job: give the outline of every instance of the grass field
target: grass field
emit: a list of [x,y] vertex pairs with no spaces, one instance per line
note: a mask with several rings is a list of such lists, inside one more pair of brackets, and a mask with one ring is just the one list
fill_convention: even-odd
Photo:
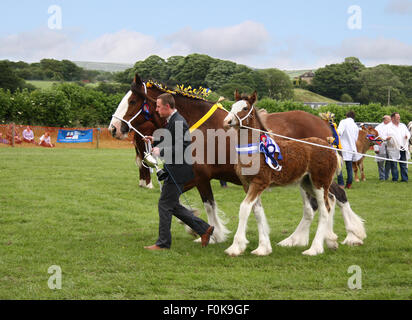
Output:
[[320,95],[315,93],[308,90],[296,88],[292,90],[294,90],[294,101],[303,102],[322,102],[333,103],[337,102],[337,101]]
[[[293,232],[301,218],[302,209],[299,191],[295,188],[273,189],[263,194],[263,203],[270,226],[273,253],[266,257],[256,257],[249,253],[258,246],[258,235],[253,214],[249,220],[248,238],[250,243],[245,255],[235,258],[226,256],[224,251],[231,243],[237,223],[238,209],[244,193],[239,186],[229,185],[229,189],[221,189],[218,182],[214,182],[215,198],[228,219],[228,228],[233,231],[227,242],[201,249],[175,220],[172,225],[173,245],[169,252],[146,252],[142,246],[153,244],[157,237],[158,224],[157,203],[160,191],[139,189],[133,149],[122,150],[14,148],[0,148],[0,299],[329,299],[412,299],[412,199],[412,184],[378,182],[376,164],[370,159],[365,160],[368,181],[356,184],[347,192],[353,210],[365,219],[368,236],[363,247],[340,246],[336,252],[326,249],[323,255],[312,257],[302,256],[303,248],[284,248],[274,245]],[[353,265],[361,266],[362,273],[362,290],[349,290],[347,284],[349,277],[348,268]],[[50,290],[47,285],[50,275],[47,271],[53,264],[62,268],[62,290]],[[346,237],[341,212],[337,209],[334,229],[341,242]],[[187,196],[192,205],[204,211],[197,191],[191,190]],[[316,218],[311,229],[311,241],[318,223]]]

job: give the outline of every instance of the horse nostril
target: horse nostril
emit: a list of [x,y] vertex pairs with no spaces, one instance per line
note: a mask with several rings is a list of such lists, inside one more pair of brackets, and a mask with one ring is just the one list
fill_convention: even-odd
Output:
[[110,129],[112,129],[111,131],[113,138],[116,134],[116,129],[113,125],[112,128]]

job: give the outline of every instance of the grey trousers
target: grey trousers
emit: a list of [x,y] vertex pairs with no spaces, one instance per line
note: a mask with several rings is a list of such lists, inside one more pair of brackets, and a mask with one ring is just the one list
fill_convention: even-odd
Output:
[[159,215],[159,237],[156,243],[159,247],[166,248],[170,248],[172,243],[171,234],[171,227],[172,215],[174,215],[194,230],[199,236],[205,234],[210,225],[201,219],[195,216],[192,211],[181,205],[179,201],[180,193],[179,189],[183,190],[184,184],[178,184],[179,188],[173,183],[166,180],[162,188],[162,190],[158,205]]

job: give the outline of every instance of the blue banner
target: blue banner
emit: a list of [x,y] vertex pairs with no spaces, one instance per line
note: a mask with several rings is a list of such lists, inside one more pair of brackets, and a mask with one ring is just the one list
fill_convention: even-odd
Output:
[[93,129],[83,130],[64,130],[60,129],[58,133],[57,142],[60,143],[83,143],[92,142],[93,140]]

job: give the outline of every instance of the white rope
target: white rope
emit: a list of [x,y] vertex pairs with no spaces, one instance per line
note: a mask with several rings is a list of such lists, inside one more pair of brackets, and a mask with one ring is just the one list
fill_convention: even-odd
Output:
[[[412,162],[391,159],[377,156],[374,156],[366,154],[342,149],[338,149],[333,147],[321,145],[314,143],[293,138],[285,136],[271,132],[269,132],[259,129],[250,127],[243,125],[241,120],[239,128],[243,128],[248,129],[254,131],[256,131],[270,135],[275,136],[289,140],[298,142],[323,148],[336,151],[340,151],[363,156],[380,160],[389,161],[408,164],[412,164]],[[222,109],[228,113],[235,115],[238,120],[240,120],[240,118],[235,114],[224,109]],[[245,118],[241,119],[245,121]],[[248,116],[251,113],[249,112]],[[253,109],[252,107],[251,110]]]

